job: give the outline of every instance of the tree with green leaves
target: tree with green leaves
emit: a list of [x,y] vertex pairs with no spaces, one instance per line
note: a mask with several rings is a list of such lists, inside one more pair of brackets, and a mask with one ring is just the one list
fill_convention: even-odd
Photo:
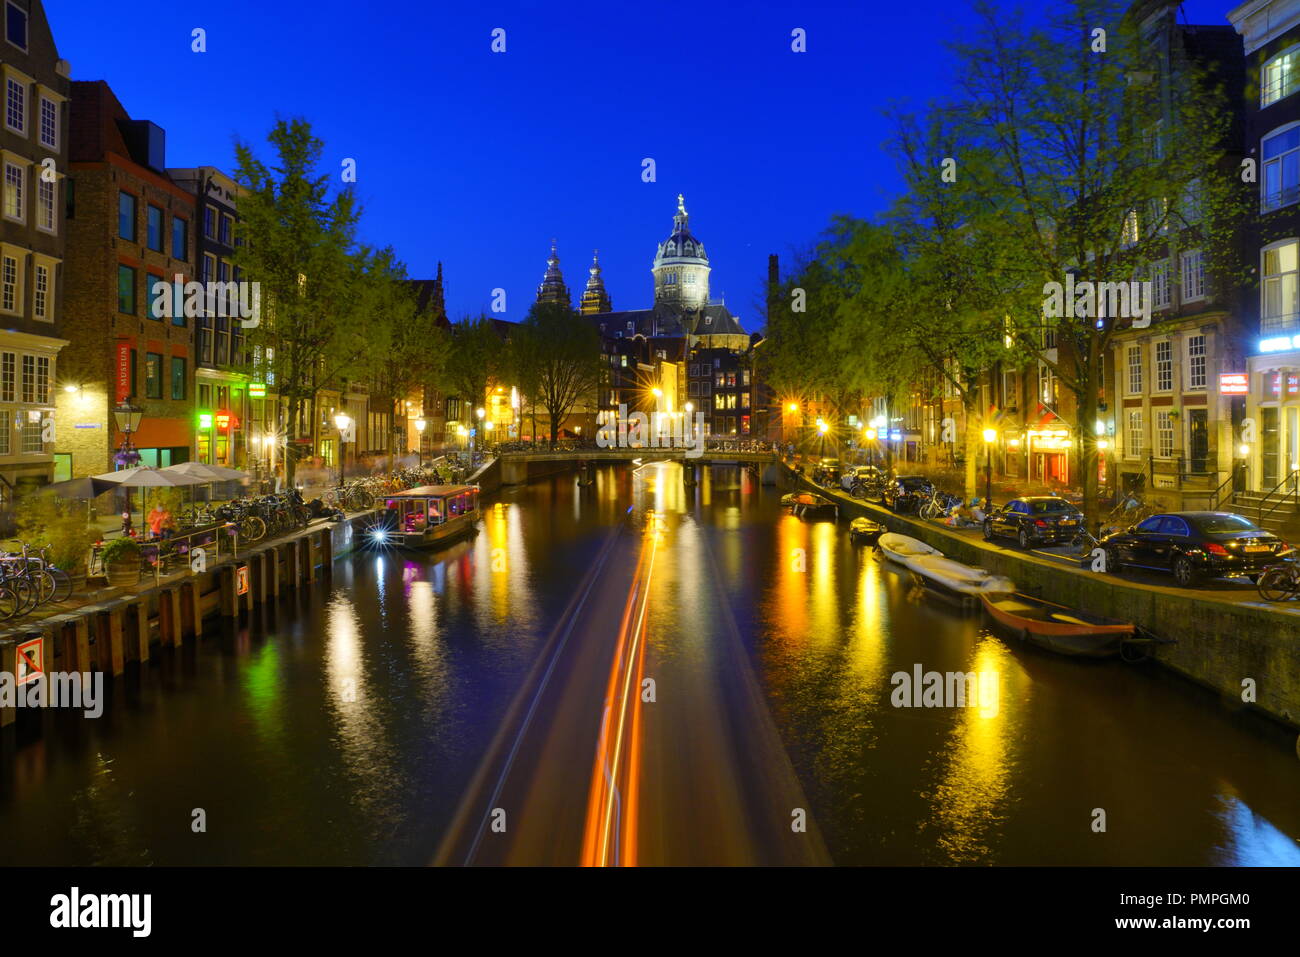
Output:
[[[356,233],[361,211],[350,188],[332,190],[331,175],[320,168],[323,146],[305,119],[278,120],[266,138],[274,157],[267,162],[246,141],[236,143],[236,177],[241,187],[235,265],[261,286],[261,314],[252,327],[246,325],[252,374],[287,406],[286,439],[290,450],[297,448],[293,440],[314,433],[316,398],[322,390],[341,390],[349,379],[361,378],[373,368],[375,353],[374,318],[382,303],[391,256],[358,248]],[[296,458],[286,455],[287,479],[293,481]]]
[[517,369],[532,388],[531,402],[547,411],[549,442],[553,445],[564,422],[581,402],[594,400],[603,370],[599,336],[593,324],[564,303],[535,302],[516,333],[513,346]]
[[458,395],[464,404],[465,415],[472,418],[476,409],[484,402],[491,379],[501,376],[507,364],[506,345],[491,319],[484,315],[473,318],[467,317],[453,324],[448,355],[443,375],[448,391]]

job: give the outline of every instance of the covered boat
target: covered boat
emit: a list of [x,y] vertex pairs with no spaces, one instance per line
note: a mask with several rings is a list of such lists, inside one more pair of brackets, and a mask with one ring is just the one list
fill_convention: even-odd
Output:
[[1085,657],[1111,657],[1119,654],[1125,641],[1134,637],[1135,625],[1107,618],[1021,594],[981,596],[984,607],[997,624],[1016,636],[1044,648],[1065,655]]
[[936,549],[917,539],[896,533],[886,532],[879,536],[877,543],[886,557],[905,566],[908,558],[926,555],[938,556],[942,554]]
[[812,518],[819,517],[834,518],[838,512],[837,504],[822,496],[808,491],[800,491],[783,496],[781,502],[782,506],[790,508],[793,514],[802,518]]
[[430,485],[384,496],[385,512],[381,523],[369,533],[373,543],[415,548],[432,547],[474,530],[477,526],[479,487],[472,485]]
[[985,569],[964,564],[940,555],[915,555],[907,558],[904,562],[923,582],[926,586],[946,596],[966,602],[974,600],[988,594],[1009,594],[1015,592],[1015,585],[1010,579],[992,574]]
[[881,535],[886,532],[885,526],[864,517],[860,517],[852,520],[850,524],[849,534],[852,542],[856,544],[876,544]]

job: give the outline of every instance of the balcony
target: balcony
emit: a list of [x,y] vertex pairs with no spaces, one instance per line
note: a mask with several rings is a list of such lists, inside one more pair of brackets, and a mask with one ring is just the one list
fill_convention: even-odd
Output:
[[1283,208],[1300,202],[1300,185],[1292,185],[1270,193],[1262,193],[1260,208],[1263,213]]

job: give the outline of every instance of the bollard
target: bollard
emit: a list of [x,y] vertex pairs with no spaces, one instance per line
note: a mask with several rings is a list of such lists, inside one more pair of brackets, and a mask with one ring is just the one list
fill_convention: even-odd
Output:
[[183,645],[181,602],[179,588],[173,586],[158,593],[160,604],[159,611],[160,639],[162,644],[177,647]]
[[223,617],[230,618],[238,618],[239,612],[235,565],[231,564],[223,567],[219,572],[220,582],[220,612]]
[[[0,672],[16,677],[10,680],[16,681],[17,668],[16,663],[16,642],[11,639],[2,639],[0,643]],[[16,695],[6,703],[0,700],[0,728],[6,727],[14,723],[16,719]]]
[[281,574],[280,551],[279,546],[272,546],[268,552],[269,559],[270,587],[270,593],[274,598],[278,599],[281,593]]
[[149,660],[150,646],[150,634],[148,600],[141,598],[133,603],[135,626],[127,642],[127,659],[143,663]]
[[200,637],[203,631],[202,600],[200,582],[198,578],[194,578],[184,583],[185,633],[194,637]]
[[296,542],[290,542],[285,547],[286,569],[286,584],[292,588],[297,588],[302,579],[301,554]]
[[[111,674],[115,676],[120,675],[124,672],[125,668],[124,626],[125,606],[118,606],[110,609],[107,613],[109,660],[111,664]],[[103,654],[101,642],[101,655]],[[85,671],[90,669],[80,668]]]

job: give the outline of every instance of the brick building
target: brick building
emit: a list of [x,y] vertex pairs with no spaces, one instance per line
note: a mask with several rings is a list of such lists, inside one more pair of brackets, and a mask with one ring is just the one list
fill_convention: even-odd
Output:
[[5,114],[0,130],[0,162],[3,166],[3,208],[0,217],[0,510],[9,513],[15,492],[67,476],[68,461],[55,459],[54,450],[59,423],[54,418],[60,351],[67,345],[64,328],[65,238],[64,204],[68,154],[70,67],[58,55],[40,0],[9,1],[1,24],[0,67],[3,71]]
[[64,351],[63,376],[77,390],[59,396],[60,451],[71,452],[73,475],[89,475],[110,470],[122,439],[110,410],[126,401],[143,410],[143,418],[133,439],[143,464],[163,466],[189,460],[194,446],[193,331],[183,309],[172,308],[172,316],[159,315],[151,287],[157,282],[191,281],[196,198],[173,182],[165,170],[165,131],[149,121],[133,120],[104,81],[73,82],[70,158],[73,198],[68,202],[67,279],[65,286],[65,334],[72,344]]

